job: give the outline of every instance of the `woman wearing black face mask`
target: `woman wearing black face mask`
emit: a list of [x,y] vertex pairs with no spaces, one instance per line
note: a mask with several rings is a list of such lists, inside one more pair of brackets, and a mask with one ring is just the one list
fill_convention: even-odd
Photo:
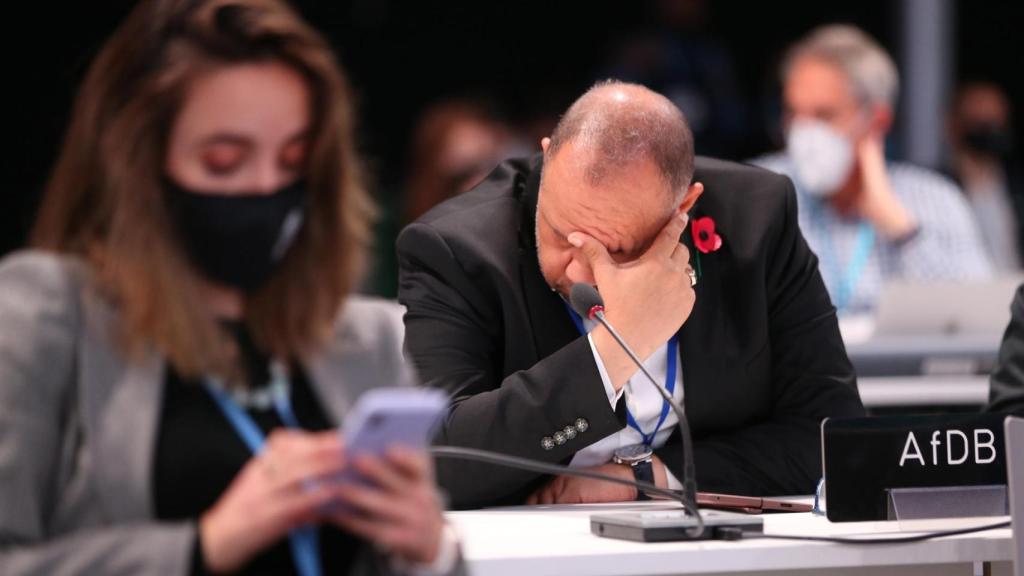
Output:
[[986,82],[970,82],[959,88],[950,117],[949,132],[952,149],[952,172],[963,188],[993,262],[1003,273],[1021,270],[1024,251],[1024,178],[1019,160],[1013,159],[1012,123],[1010,101],[997,85]]
[[[412,376],[401,360],[399,331],[380,304],[347,297],[368,230],[369,210],[353,148],[348,89],[323,40],[282,4],[273,0],[147,0],[138,6],[101,52],[82,85],[65,142],[35,228],[35,251],[14,255],[0,264],[0,572],[6,575],[57,573],[118,574],[261,573],[309,575],[414,570],[460,572],[457,544],[444,525],[427,455],[405,451],[349,462],[334,427],[355,397],[366,387],[411,383]],[[353,465],[371,482],[359,486],[322,481]]]

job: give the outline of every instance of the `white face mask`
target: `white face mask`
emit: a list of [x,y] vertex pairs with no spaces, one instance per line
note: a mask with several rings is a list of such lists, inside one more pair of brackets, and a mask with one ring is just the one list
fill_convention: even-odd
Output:
[[803,189],[811,195],[822,197],[830,196],[838,190],[847,179],[854,161],[852,141],[823,121],[801,119],[793,121],[787,134],[787,152],[795,165],[796,177]]

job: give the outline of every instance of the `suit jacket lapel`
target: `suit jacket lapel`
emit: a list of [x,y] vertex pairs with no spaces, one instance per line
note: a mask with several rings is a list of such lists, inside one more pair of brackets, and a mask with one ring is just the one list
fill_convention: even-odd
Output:
[[536,229],[536,212],[542,163],[542,158],[538,156],[530,173],[520,186],[520,202],[522,213],[520,218],[519,247],[520,280],[532,331],[537,359],[542,359],[558,351],[580,335],[571,318],[560,295],[553,291],[544,279],[539,266],[535,233]]
[[[381,317],[376,315],[384,310],[375,306],[362,308],[358,302],[361,298],[353,295],[348,298],[335,322],[333,335],[324,348],[302,359],[301,363],[316,397],[325,413],[335,425],[343,423],[345,417],[361,395],[379,386],[413,386],[416,382],[414,374],[395,359],[401,357],[401,335],[404,328],[401,317],[393,311],[389,311],[389,321],[394,322],[392,334],[375,330]],[[379,364],[382,355],[389,358],[387,366],[382,368]],[[395,356],[386,356],[390,350]]]
[[[695,246],[688,225],[681,240],[690,250],[692,266],[697,269],[697,258],[700,259],[700,277],[694,289],[696,300],[690,316],[678,332],[680,359],[684,384],[684,402],[687,413],[711,413],[704,409],[713,402],[712,394],[714,389],[718,363],[721,357],[714,349],[709,347],[710,342],[728,342],[722,333],[725,323],[722,318],[721,254],[729,250],[728,237],[723,233],[723,244],[719,251],[706,254],[699,252]],[[691,221],[704,215],[700,202],[691,212]],[[691,421],[691,427],[695,427],[695,423]]]
[[359,372],[365,367],[357,359],[371,357],[378,352],[369,349],[362,343],[345,335],[336,333],[326,349],[303,361],[303,367],[309,378],[310,384],[325,413],[335,425],[340,424],[360,394],[379,383],[374,374]]
[[78,403],[82,418],[86,443],[91,449],[94,484],[101,506],[111,521],[128,521],[152,517],[152,469],[156,430],[161,402],[164,363],[155,353],[149,352],[129,363],[125,359],[114,336],[115,322],[112,310],[98,295],[87,293],[83,300],[83,336],[80,340],[78,360],[81,373]]

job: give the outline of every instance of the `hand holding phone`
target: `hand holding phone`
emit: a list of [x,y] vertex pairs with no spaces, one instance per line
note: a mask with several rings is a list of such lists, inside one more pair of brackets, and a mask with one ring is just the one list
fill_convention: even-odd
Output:
[[415,388],[379,388],[364,393],[349,412],[341,428],[345,464],[335,488],[340,499],[323,511],[325,519],[347,532],[384,548],[393,555],[411,563],[430,564],[444,545],[442,535],[444,523],[442,498],[438,494],[427,449],[434,430],[448,406],[448,396],[439,390]]
[[[341,428],[347,457],[350,462],[362,455],[384,456],[391,446],[401,446],[415,450],[424,450],[428,447],[434,431],[445,413],[448,403],[447,395],[440,390],[420,388],[377,388],[364,393],[349,412]],[[349,467],[341,475],[340,480],[358,479],[358,473]]]

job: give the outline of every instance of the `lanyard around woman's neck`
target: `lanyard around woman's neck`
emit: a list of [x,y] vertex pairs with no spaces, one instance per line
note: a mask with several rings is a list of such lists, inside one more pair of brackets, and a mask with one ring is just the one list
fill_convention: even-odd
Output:
[[[259,455],[265,447],[266,439],[264,434],[250,414],[233,399],[225,387],[218,380],[208,377],[203,380],[204,387],[238,435],[254,455]],[[322,572],[319,554],[318,532],[315,526],[303,526],[289,532],[289,541],[294,563],[299,576],[321,576]],[[300,425],[293,410],[290,397],[291,385],[284,365],[279,362],[272,362],[270,368],[272,381],[270,385],[271,403],[280,420],[286,427],[298,429]]]

